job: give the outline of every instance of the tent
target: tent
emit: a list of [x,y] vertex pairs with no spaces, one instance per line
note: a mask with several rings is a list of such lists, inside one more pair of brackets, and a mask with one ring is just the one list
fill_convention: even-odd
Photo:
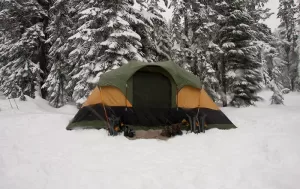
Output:
[[99,82],[66,129],[71,130],[77,127],[92,128],[106,128],[106,122],[112,117],[118,117],[124,124],[129,125],[136,129],[150,129],[161,128],[162,126],[179,123],[183,120],[187,119],[187,115],[195,115],[200,113],[206,116],[205,123],[207,129],[214,128],[225,129],[236,128],[233,124],[213,101],[201,86],[200,79],[191,73],[187,72],[176,64],[170,61],[153,63],[146,63],[135,61],[124,65],[117,69],[113,70],[101,75]]

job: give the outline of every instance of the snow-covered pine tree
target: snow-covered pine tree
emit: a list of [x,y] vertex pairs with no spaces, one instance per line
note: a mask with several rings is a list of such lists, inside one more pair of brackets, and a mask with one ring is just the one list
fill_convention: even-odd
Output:
[[191,46],[191,42],[188,35],[188,30],[189,24],[188,22],[190,14],[189,15],[190,9],[190,5],[188,1],[172,0],[170,5],[173,9],[173,16],[170,25],[171,30],[172,34],[172,59],[180,66],[186,69],[190,70],[191,64],[191,62],[193,58],[193,53],[190,48]]
[[11,0],[11,1],[0,2],[6,8],[1,11],[0,15],[0,25],[2,31],[5,31],[5,40],[4,49],[1,50],[1,56],[5,57],[5,64],[0,71],[1,89],[5,95],[11,98],[21,97],[22,100],[25,100],[25,94],[31,97],[35,97],[35,92],[42,81],[41,75],[42,73],[41,66],[45,66],[46,63],[45,58],[44,39],[45,41],[44,27],[44,23],[47,19],[47,15],[45,9],[39,2],[26,0],[22,1]]
[[76,47],[70,54],[70,63],[74,67],[71,73],[72,79],[67,88],[74,88],[73,98],[78,104],[82,103],[89,94],[95,83],[99,80],[99,76],[104,72],[127,63],[132,60],[146,61],[140,49],[142,47],[140,35],[135,32],[131,27],[131,23],[137,23],[144,26],[144,22],[136,16],[133,6],[133,2],[130,0],[119,1],[119,0],[108,1],[104,0],[100,1],[90,1],[87,3],[80,3],[76,6],[80,16],[78,19],[78,28],[76,34],[69,38],[70,42]]
[[[73,8],[75,13],[72,19],[75,24],[74,29],[75,33],[68,40],[73,50],[68,54],[68,62],[71,68],[71,69],[68,75],[71,78],[68,83],[66,89],[71,92],[72,99],[77,102],[78,105],[81,105],[89,94],[92,88],[92,84],[87,82],[89,78],[94,78],[96,74],[94,70],[96,66],[92,64],[99,60],[100,54],[100,42],[103,40],[99,30],[102,26],[104,17],[100,12],[103,10],[98,7],[102,7],[101,2],[98,1],[94,2],[75,0],[70,6]],[[100,69],[102,65],[98,61],[98,69]]]
[[249,0],[245,0],[246,8],[247,11],[251,17],[254,21],[251,27],[251,28],[256,32],[252,34],[255,35],[256,41],[258,45],[258,46],[262,43],[266,43],[267,46],[273,39],[273,36],[270,28],[265,24],[260,21],[264,21],[269,18],[273,13],[270,12],[270,9],[265,7],[265,4],[270,0],[254,0],[256,1]]
[[288,45],[286,40],[281,38],[280,32],[281,33],[280,29],[277,28],[273,33],[274,37],[275,38],[273,39],[277,41],[272,44],[275,44],[271,46],[276,47],[276,49],[278,53],[280,59],[284,62],[285,62],[284,66],[281,71],[282,73],[281,82],[284,88],[290,90],[290,79],[289,68],[288,68],[286,60],[287,60],[286,49],[286,48]]
[[264,20],[269,18],[273,13],[270,13],[270,9],[265,7],[265,4],[270,0],[244,0],[246,5],[246,9],[248,10],[250,16],[257,22],[261,20]]
[[282,80],[283,82],[283,71],[285,67],[285,62],[281,59],[279,54],[276,48],[276,44],[279,42],[274,41],[273,46],[268,45],[270,44],[265,44],[262,46],[264,50],[263,50],[262,54],[263,58],[264,61],[262,65],[263,67],[263,74],[264,82],[265,86],[273,91],[273,94],[271,98],[271,104],[283,104],[284,98],[282,93],[283,85]]
[[285,59],[284,59],[287,63],[287,67],[289,76],[290,84],[289,82],[289,87],[292,91],[296,90],[297,87],[298,89],[297,82],[298,72],[299,60],[299,56],[296,49],[297,44],[296,43],[298,36],[296,29],[296,20],[297,8],[295,3],[294,0],[279,0],[279,10],[277,15],[279,19],[280,17],[281,22],[279,26],[280,35],[281,39],[285,40],[284,46],[283,47],[285,51]]
[[265,7],[265,5],[269,0],[258,0],[256,1],[246,1],[246,7],[250,15],[254,20],[254,22],[251,27],[255,31],[254,35],[256,40],[255,42],[257,47],[259,51],[258,58],[262,65],[262,70],[264,81],[265,86],[273,91],[273,95],[271,99],[271,104],[283,104],[284,99],[281,91],[283,88],[283,82],[284,74],[283,76],[284,70],[284,61],[281,59],[277,49],[276,49],[279,43],[277,37],[274,37],[269,27],[263,23],[259,22],[269,18],[273,13],[270,13],[270,9]]
[[51,105],[57,108],[65,105],[69,98],[70,92],[66,90],[67,83],[69,79],[68,76],[68,72],[70,71],[70,67],[68,63],[68,55],[71,49],[68,39],[72,33],[72,27],[75,25],[70,17],[70,4],[68,0],[56,0],[53,5],[50,9],[51,15],[51,19],[47,31],[49,38],[46,42],[52,46],[49,50],[49,62],[50,72],[43,86],[47,91],[47,99]]
[[160,5],[159,0],[138,0],[134,6],[135,8],[131,11],[139,20],[132,19],[131,21],[129,20],[130,25],[132,28],[141,38],[142,47],[139,49],[142,53],[144,58],[149,62],[169,60],[170,56],[171,40],[169,34],[170,34],[167,22],[163,17],[161,13],[165,11]]
[[[4,2],[0,2],[0,69],[7,64],[7,59],[5,55],[6,53],[5,51],[7,50],[6,43],[7,40],[5,34],[5,26],[4,28],[5,20],[6,16],[4,14],[3,16],[3,11],[6,7],[6,4],[5,6]],[[0,74],[0,87],[2,84],[2,77]]]
[[[298,34],[296,35],[298,35],[297,46],[297,51],[299,62],[300,60],[300,0],[298,0],[298,5],[296,11],[297,9],[298,15],[296,22]],[[298,76],[297,83],[299,87],[298,86],[298,91],[300,91],[300,63],[298,63]]]
[[0,30],[0,68],[4,66],[5,64],[4,49],[6,49],[6,45],[5,44],[6,42],[4,32]]
[[[4,67],[7,63],[6,51],[8,51],[8,50],[5,37],[4,32],[0,30],[0,69]],[[3,81],[3,77],[4,76],[0,75],[0,86],[2,85]],[[1,71],[0,73],[1,75]],[[0,90],[1,92],[1,88]]]
[[190,46],[190,42],[188,39],[188,31],[187,33],[188,27],[188,13],[190,9],[189,4],[187,1],[176,0],[172,0],[169,7],[173,7],[173,14],[172,19],[170,25],[172,35],[171,39],[172,49],[171,54],[172,52],[172,59],[180,66],[186,69],[188,69],[189,65],[189,61],[191,61],[191,52],[189,48]]
[[41,23],[26,29],[25,34],[24,32],[18,42],[9,45],[5,55],[8,59],[7,64],[0,69],[1,79],[1,90],[4,91],[4,95],[8,96],[10,98],[15,98],[20,97],[21,100],[26,100],[25,95],[29,96],[33,98],[35,97],[36,88],[42,80],[41,75],[42,71],[39,66],[39,63],[33,62],[34,53],[38,50],[39,46],[39,42],[44,36]]
[[110,2],[104,1],[103,5],[104,11],[104,16],[106,17],[107,21],[101,29],[107,35],[104,35],[104,41],[100,44],[103,49],[103,54],[100,60],[104,63],[110,63],[114,66],[120,66],[124,64],[128,63],[129,60],[134,60],[145,61],[144,57],[140,51],[142,44],[140,43],[141,39],[140,35],[134,31],[131,26],[131,23],[139,23],[140,25],[144,25],[143,20],[136,16],[134,8],[132,6],[132,0],[126,0],[121,2],[119,1],[114,2]]
[[218,90],[218,80],[216,76],[217,74],[218,60],[220,49],[214,42],[218,28],[218,21],[223,18],[212,8],[216,8],[215,2],[207,1],[195,1],[191,0],[181,1],[173,0],[171,3],[174,9],[172,22],[173,44],[173,59],[181,66],[199,77],[204,87],[213,99],[217,101],[219,99]]
[[218,66],[220,62],[220,58],[222,51],[219,47],[215,42],[217,36],[217,32],[220,28],[219,22],[224,18],[221,14],[216,11],[221,5],[215,2],[209,1],[199,1],[198,3],[196,2],[191,12],[190,24],[190,33],[193,33],[191,39],[192,43],[191,48],[200,57],[196,63],[197,67],[193,72],[200,77],[204,87],[214,101],[220,101],[219,91],[220,92],[219,86],[218,73]]
[[[260,0],[252,1],[244,0],[240,1],[218,0],[211,1],[201,0],[197,1],[191,0],[177,1],[179,0],[172,0],[171,3],[174,9],[172,26],[173,42],[173,46],[174,50],[173,57],[181,66],[191,71],[195,74],[201,76],[202,74],[211,79],[210,81],[204,80],[204,85],[207,85],[206,89],[218,94],[215,96],[221,96],[223,100],[223,105],[227,107],[227,99],[226,94],[228,91],[227,87],[228,78],[226,78],[226,74],[228,71],[228,67],[224,64],[224,56],[223,56],[227,49],[222,47],[220,36],[220,27],[228,26],[227,22],[231,12],[238,9],[245,13],[250,20],[247,30],[244,27],[244,34],[249,36],[248,40],[238,39],[237,40],[240,46],[239,49],[243,49],[245,51],[251,51],[251,53],[247,54],[247,58],[253,62],[259,63],[258,58],[259,44],[264,43],[268,44],[271,38],[271,31],[266,25],[261,23],[260,21],[267,18],[271,15],[264,5],[268,0]],[[207,70],[213,71],[215,73],[208,76]],[[260,87],[257,84],[257,90],[252,94],[256,94]],[[255,95],[254,95],[256,100],[261,99]],[[259,73],[258,70],[253,73],[255,75]],[[223,90],[218,90],[219,86],[221,86]],[[242,22],[237,24],[238,25],[243,26]],[[250,65],[248,70],[252,69]],[[234,26],[234,22],[230,23]],[[257,65],[253,67],[261,67]],[[242,42],[243,46],[240,45]]]
[[[152,51],[152,52],[150,56],[153,56],[152,61],[160,61],[169,60],[171,59],[170,54],[171,56],[171,46],[170,29],[167,24],[167,22],[162,15],[163,12],[165,12],[165,9],[159,5],[160,0],[147,0],[147,12],[142,11],[141,15],[143,16],[144,20],[148,17],[148,19],[150,19],[152,23],[149,27],[151,31],[145,32],[151,34],[150,39],[152,42],[152,48],[151,45]],[[148,46],[143,43],[142,43],[145,49]],[[165,6],[167,6],[167,2],[165,0]],[[150,22],[145,22],[148,23]]]
[[[257,58],[258,52],[257,47],[253,41],[255,40],[254,35],[255,31],[251,27],[254,21],[251,17],[245,10],[243,4],[239,1],[233,1],[229,6],[229,13],[225,22],[222,23],[222,27],[220,31],[219,42],[224,52],[224,55],[222,65],[222,82],[224,93],[228,95],[228,90],[230,91],[231,95],[230,105],[237,107],[253,105],[257,101],[261,99],[256,93],[261,89],[260,83],[262,79],[260,71],[261,65]],[[222,99],[225,106],[226,106],[226,99]]]

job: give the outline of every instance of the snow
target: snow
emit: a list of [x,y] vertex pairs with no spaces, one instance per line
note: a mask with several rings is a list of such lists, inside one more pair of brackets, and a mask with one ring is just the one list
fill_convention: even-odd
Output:
[[101,9],[96,7],[91,7],[93,8],[89,8],[79,13],[80,14],[86,15],[90,15],[94,16],[98,14],[97,13],[101,11]]
[[229,49],[230,48],[234,48],[235,46],[235,44],[231,42],[227,42],[223,44],[222,47],[225,48]]
[[28,101],[24,102],[16,100],[20,110],[12,109],[8,101],[0,97],[0,188],[11,189],[62,189],[69,188],[76,189],[87,188],[91,189],[96,188],[141,188],[145,189],[152,188],[186,188],[193,189],[200,188],[223,189],[232,188],[255,189],[259,188],[268,189],[299,189],[298,182],[300,175],[300,148],[299,141],[300,129],[299,125],[300,105],[300,93],[292,93],[285,95],[285,105],[270,105],[271,91],[265,91],[259,94],[264,97],[267,101],[258,103],[256,107],[240,108],[221,108],[224,112],[239,128],[231,130],[224,130],[212,129],[203,134],[188,134],[165,141],[153,140],[129,140],[121,136],[110,138],[104,130],[84,130],[68,131],[64,129],[77,110],[72,104],[59,109],[51,108],[46,101],[38,97],[34,100],[27,97]]
[[130,25],[127,21],[120,17],[117,17],[117,22],[122,25],[125,26],[130,26]]
[[206,25],[204,26],[211,27],[215,25],[217,24],[213,22],[209,22],[204,24]]
[[231,70],[226,73],[226,77],[231,78],[235,78],[236,77],[236,73],[233,71]]
[[[152,20],[154,19],[158,20],[157,19],[161,20],[159,17],[151,13],[144,10],[139,10],[133,9],[133,10],[136,14],[140,14],[143,19],[145,19],[152,27],[153,23]],[[134,22],[136,23],[139,21],[137,20]]]
[[129,37],[139,40],[141,40],[141,37],[137,33],[133,31],[128,29],[127,31],[118,31],[109,35],[112,37],[122,37],[126,36],[124,37]]

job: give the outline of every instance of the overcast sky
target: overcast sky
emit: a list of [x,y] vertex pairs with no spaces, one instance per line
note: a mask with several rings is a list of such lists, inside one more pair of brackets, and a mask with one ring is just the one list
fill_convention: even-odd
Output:
[[279,4],[279,0],[269,0],[269,1],[266,6],[272,10],[270,11],[276,13],[274,14],[267,20],[265,22],[272,30],[273,31],[277,28],[280,22],[280,21],[277,17],[278,8]]
[[[267,20],[265,22],[272,30],[273,32],[275,28],[276,29],[279,24],[279,19],[277,19],[277,11],[279,4],[279,0],[269,0],[269,1],[266,6],[267,7],[271,9],[272,10],[270,11],[275,13]],[[166,9],[166,13],[165,11],[164,15],[166,19],[170,19],[172,15],[172,10],[168,9]],[[165,9],[164,3],[161,2],[161,4]]]

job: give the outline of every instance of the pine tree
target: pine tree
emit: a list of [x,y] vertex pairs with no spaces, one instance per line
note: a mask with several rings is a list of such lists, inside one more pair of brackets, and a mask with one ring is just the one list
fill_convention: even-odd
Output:
[[188,45],[189,46],[187,39],[185,26],[186,28],[187,24],[185,24],[185,21],[182,16],[187,14],[187,9],[186,4],[182,1],[176,0],[172,0],[170,6],[171,7],[173,7],[173,16],[170,25],[172,36],[171,40],[172,46],[172,59],[179,65],[184,68],[187,68],[188,65],[186,60],[189,53]]
[[178,1],[174,0],[171,5],[174,7],[174,14],[172,22],[173,36],[173,59],[181,66],[196,75],[199,76],[204,88],[205,88],[213,99],[217,101],[219,99],[218,90],[218,81],[217,76],[218,58],[220,54],[220,50],[214,42],[216,35],[214,31],[218,30],[218,23],[221,18],[217,12],[211,8],[216,6],[213,2],[205,1]]
[[252,25],[252,29],[255,31],[254,36],[256,41],[255,42],[257,47],[259,51],[258,58],[262,65],[262,70],[264,82],[263,82],[265,86],[273,91],[273,95],[271,99],[271,104],[283,104],[284,99],[281,91],[283,88],[283,79],[284,77],[282,73],[284,72],[284,61],[281,59],[277,49],[276,48],[280,42],[278,42],[278,38],[274,37],[269,27],[259,21],[268,19],[273,13],[270,13],[270,9],[264,6],[269,0],[259,0],[257,1],[247,1],[246,6],[250,16],[253,18],[254,22]]
[[[166,11],[159,5],[159,0],[148,0],[147,3],[147,12],[142,12],[142,17],[146,18],[150,16],[151,24],[147,27],[150,29],[150,37],[151,45],[146,45],[148,44],[142,43],[145,49],[151,47],[152,51],[149,55],[154,57],[152,58],[147,58],[147,60],[159,62],[158,61],[170,60],[171,50],[170,52],[171,46],[171,40],[169,36],[170,29],[167,24],[167,21],[163,18],[162,13]],[[167,6],[167,2],[165,2],[166,4],[165,5]],[[149,32],[146,31],[146,33],[149,33]],[[147,53],[146,56],[147,57]]]
[[[260,83],[262,80],[261,69],[265,60],[260,56],[261,52],[260,44],[264,44],[268,45],[272,39],[271,29],[259,21],[266,19],[271,15],[270,10],[263,6],[269,0],[259,0],[255,1],[241,0],[232,1],[226,0],[216,0],[212,1],[200,0],[186,0],[180,1],[176,0],[172,0],[171,5],[174,9],[172,24],[173,44],[173,58],[178,64],[201,78],[206,89],[215,100],[222,99],[223,106],[227,106],[227,96],[232,95],[231,105],[238,106],[243,106],[252,105],[261,98],[257,96],[257,92],[261,89]],[[258,77],[255,82],[252,77]],[[244,73],[239,75],[237,72]]]
[[276,47],[277,42],[274,41],[273,47],[267,44],[263,46],[264,50],[262,55],[264,60],[263,64],[263,72],[264,84],[265,84],[267,88],[271,89],[273,92],[273,94],[271,98],[271,104],[283,104],[284,99],[283,95],[281,91],[283,90],[283,72],[285,66],[285,62],[281,59]]
[[[270,9],[265,7],[265,4],[270,0],[245,0],[246,8],[248,11],[250,16],[257,22],[261,20],[265,20],[269,18],[273,13],[270,13]],[[260,24],[262,23],[258,23],[256,24]]]
[[43,73],[42,69],[45,65],[44,42],[45,38],[44,29],[44,21],[47,20],[47,14],[42,5],[36,1],[28,1],[30,0],[22,1],[13,0],[9,1],[1,2],[1,7],[7,7],[0,12],[0,25],[2,31],[4,31],[5,39],[5,43],[1,51],[1,56],[3,56],[5,60],[4,65],[0,70],[1,90],[3,90],[5,95],[11,98],[21,97],[22,100],[25,100],[25,94],[31,97],[35,97],[35,93],[40,85],[42,81],[41,77]]
[[69,55],[69,61],[73,68],[70,74],[72,78],[67,88],[74,88],[73,99],[79,103],[82,103],[89,94],[94,85],[94,83],[98,81],[101,74],[109,70],[127,63],[132,60],[146,61],[141,50],[141,36],[132,29],[131,24],[137,24],[144,27],[145,23],[140,18],[136,16],[136,11],[132,6],[133,2],[128,0],[124,1],[102,1],[96,1],[85,3],[80,2],[75,6],[79,12],[77,32],[71,37],[69,39],[71,43],[75,48]]
[[[7,49],[6,45],[6,41],[5,37],[4,32],[0,30],[0,68],[1,68],[5,65],[6,59],[6,57],[4,56],[5,52],[4,54],[5,49]],[[0,84],[1,86],[1,82]]]
[[[262,79],[260,72],[261,65],[259,62],[257,57],[258,51],[257,47],[253,41],[255,31],[251,27],[254,21],[249,14],[243,10],[243,5],[239,1],[235,1],[230,5],[229,14],[226,20],[222,25],[222,29],[220,30],[219,43],[224,51],[224,55],[222,65],[223,69],[222,70],[222,86],[225,94],[227,94],[229,89],[231,96],[230,105],[238,107],[252,105],[261,98],[257,96],[257,92],[261,89],[260,83]],[[227,106],[226,99],[223,99],[223,105]]]
[[290,77],[289,68],[287,62],[286,48],[288,45],[287,41],[284,39],[282,39],[280,34],[281,32],[278,28],[274,33],[274,40],[276,40],[276,44],[275,42],[273,46],[274,48],[275,46],[278,53],[278,58],[280,58],[284,63],[284,65],[281,70],[282,75],[281,80],[281,82],[283,86],[284,89],[285,87],[285,90],[291,90],[290,85]]
[[45,37],[41,31],[41,25],[35,25],[27,29],[20,40],[12,45],[14,46],[9,45],[6,52],[6,56],[9,60],[6,65],[1,68],[0,71],[2,77],[1,80],[1,90],[3,90],[5,95],[11,98],[15,98],[19,97],[23,100],[26,100],[25,95],[29,96],[33,98],[35,97],[36,88],[42,80],[41,77],[42,70],[40,69],[39,64],[32,61],[32,57],[35,51],[38,47],[40,38]]
[[[300,0],[298,0],[298,4],[297,9],[296,9],[298,13],[298,17],[296,21],[298,34],[297,33],[298,37],[297,44],[297,49],[298,59],[300,62]],[[298,82],[297,80],[298,87],[299,92],[300,90],[300,63],[298,63]]]
[[55,1],[53,5],[50,10],[51,14],[51,20],[47,32],[49,34],[49,38],[46,42],[52,46],[49,50],[49,62],[50,72],[47,78],[43,87],[47,90],[48,94],[47,98],[50,104],[51,105],[57,108],[63,106],[69,100],[69,96],[68,96],[70,92],[65,89],[69,80],[68,75],[68,71],[70,71],[70,67],[68,64],[68,54],[71,49],[68,39],[72,33],[72,28],[74,25],[70,16],[70,4],[68,0],[58,0],[60,1]]
[[281,39],[285,40],[285,43],[283,47],[285,51],[285,61],[287,62],[287,66],[289,77],[289,87],[293,92],[297,87],[297,81],[299,60],[299,56],[296,49],[296,42],[298,38],[298,35],[296,29],[296,17],[297,11],[296,6],[294,2],[294,0],[281,0],[278,2],[280,2],[278,14],[278,18],[280,18],[281,22],[279,26],[280,33]]
[[192,42],[191,49],[200,57],[196,63],[198,70],[195,67],[193,72],[200,77],[204,87],[213,100],[218,101],[220,100],[219,92],[220,92],[219,86],[218,71],[218,66],[220,62],[220,58],[222,51],[216,43],[215,45],[215,41],[217,37],[217,32],[220,28],[220,22],[223,18],[215,9],[219,8],[220,5],[211,1],[200,1],[199,3],[195,3],[191,13],[190,24],[190,31],[192,34],[191,40]]

